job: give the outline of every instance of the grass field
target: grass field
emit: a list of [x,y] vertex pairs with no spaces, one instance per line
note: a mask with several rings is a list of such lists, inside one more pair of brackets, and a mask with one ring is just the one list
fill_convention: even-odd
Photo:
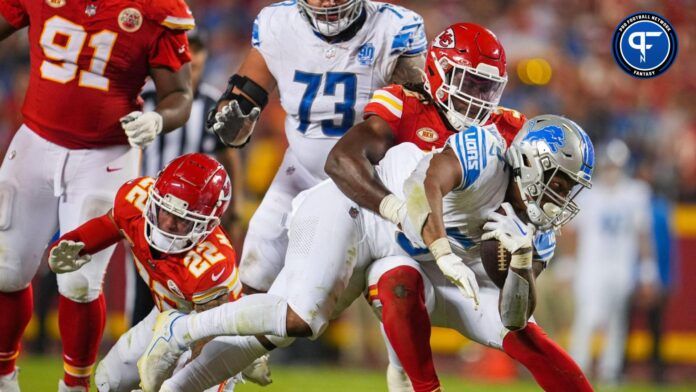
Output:
[[[337,392],[386,391],[386,385],[383,373],[379,371],[360,369],[346,369],[331,367],[288,367],[272,366],[274,383],[264,388],[251,384],[240,385],[235,390],[239,392]],[[61,363],[53,357],[25,357],[17,364],[21,367],[20,380],[20,386],[24,392],[46,392],[56,391],[58,379],[61,375]],[[495,384],[467,381],[451,376],[446,376],[441,379],[446,392],[480,391],[503,392],[516,392],[539,391],[538,387],[533,382],[518,382],[510,384]],[[650,392],[654,391],[679,392],[696,391],[696,385],[691,385],[664,387],[659,388],[651,385],[640,385],[632,384],[610,391],[625,392]]]

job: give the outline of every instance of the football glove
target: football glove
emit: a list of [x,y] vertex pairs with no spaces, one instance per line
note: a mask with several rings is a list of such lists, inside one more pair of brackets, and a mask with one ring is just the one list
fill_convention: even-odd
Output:
[[488,221],[483,227],[484,233],[482,236],[482,240],[496,239],[502,243],[506,250],[513,254],[519,250],[527,250],[531,251],[535,228],[531,223],[526,224],[518,218],[511,204],[507,203],[502,203],[501,207],[504,209],[506,216],[493,211],[488,216]]
[[62,240],[49,251],[48,262],[51,270],[58,274],[76,271],[91,260],[91,255],[87,254],[81,255],[79,254],[85,245],[83,242],[77,242],[69,240]]
[[163,120],[161,115],[155,111],[144,113],[138,111],[134,111],[125,116],[120,119],[121,124],[128,138],[129,144],[133,147],[145,148],[151,143],[162,130],[163,126]]
[[261,111],[259,107],[252,108],[250,112],[245,115],[242,111],[237,100],[232,100],[213,116],[215,121],[212,126],[212,129],[225,144],[229,146],[238,148],[244,146],[249,140]]
[[449,244],[449,241],[445,236],[432,242],[428,247],[436,260],[437,265],[445,277],[458,287],[464,296],[473,299],[475,304],[477,310],[479,303],[479,287],[474,272],[464,263],[462,259],[453,253]]

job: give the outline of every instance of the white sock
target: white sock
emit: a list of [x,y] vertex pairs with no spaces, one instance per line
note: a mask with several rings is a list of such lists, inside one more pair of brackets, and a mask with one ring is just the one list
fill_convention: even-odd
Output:
[[236,301],[222,305],[198,314],[192,314],[179,320],[184,322],[175,322],[173,331],[176,339],[187,344],[203,338],[227,335],[245,336],[252,335],[273,335],[283,337],[287,336],[286,320],[287,310],[287,302],[281,297],[270,294],[255,294],[242,297]]
[[254,336],[226,336],[217,338],[206,344],[200,355],[175,374],[165,382],[168,391],[201,391],[216,385],[236,375],[246,368],[255,360],[268,352]]

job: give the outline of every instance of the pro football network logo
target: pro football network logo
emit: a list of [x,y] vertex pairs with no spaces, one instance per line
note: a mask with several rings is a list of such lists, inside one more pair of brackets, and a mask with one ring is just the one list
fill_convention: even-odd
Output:
[[672,25],[664,18],[657,14],[649,12],[641,12],[629,16],[618,25],[614,33],[612,41],[613,54],[616,62],[627,73],[638,78],[650,78],[658,76],[667,70],[675,60],[678,49],[678,43],[676,33]]

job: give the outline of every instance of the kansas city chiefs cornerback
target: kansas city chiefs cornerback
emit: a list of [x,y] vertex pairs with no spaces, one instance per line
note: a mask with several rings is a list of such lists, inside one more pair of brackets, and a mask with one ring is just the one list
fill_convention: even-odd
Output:
[[[42,252],[55,232],[66,233],[85,221],[107,212],[120,185],[138,174],[140,148],[147,146],[158,134],[178,128],[187,121],[192,100],[188,44],[185,33],[194,27],[194,19],[183,0],[116,0],[112,1],[38,0],[5,0],[0,3],[0,40],[26,27],[30,45],[30,80],[22,112],[25,121],[13,138],[0,172],[0,245],[5,251],[0,258],[0,306],[15,317],[0,319],[0,390],[19,391],[15,364],[20,340],[32,313],[32,291],[30,283],[39,265]],[[65,375],[58,385],[61,390],[87,390],[105,321],[105,305],[101,290],[101,283],[113,246],[95,255],[90,265],[78,271],[59,276],[59,326],[62,340]],[[159,104],[154,111],[143,113],[139,93],[148,75],[155,82]]]

